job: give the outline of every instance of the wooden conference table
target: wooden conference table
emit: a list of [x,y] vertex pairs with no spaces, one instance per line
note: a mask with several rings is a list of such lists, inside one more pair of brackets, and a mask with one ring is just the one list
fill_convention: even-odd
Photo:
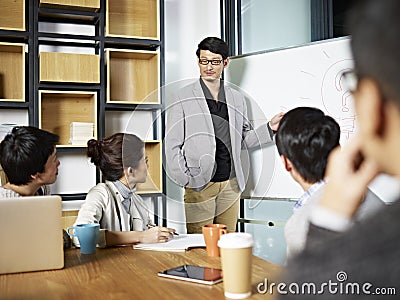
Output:
[[[211,286],[158,277],[156,272],[183,264],[191,264],[203,266],[220,268],[220,258],[208,258],[205,249],[194,249],[184,252],[162,252],[143,250],[134,250],[130,247],[119,247],[115,248],[98,249],[95,255],[81,255],[78,249],[70,249],[65,251],[65,269],[15,274],[0,275],[0,299],[126,299],[188,299],[192,300],[199,299],[225,299],[222,283]],[[273,295],[257,293],[257,285],[267,277],[269,282],[278,282],[281,266],[274,264],[254,256],[252,272],[252,296],[248,299],[271,299]]]

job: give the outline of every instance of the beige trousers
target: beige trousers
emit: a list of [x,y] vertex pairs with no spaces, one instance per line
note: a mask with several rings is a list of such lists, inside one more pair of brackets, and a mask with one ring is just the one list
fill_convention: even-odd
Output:
[[235,232],[238,218],[239,208],[240,190],[236,178],[231,179],[223,182],[210,182],[204,189],[198,192],[186,187],[184,196],[186,219],[186,227],[188,233],[202,233],[202,226],[206,224],[213,223],[226,224],[229,232]]

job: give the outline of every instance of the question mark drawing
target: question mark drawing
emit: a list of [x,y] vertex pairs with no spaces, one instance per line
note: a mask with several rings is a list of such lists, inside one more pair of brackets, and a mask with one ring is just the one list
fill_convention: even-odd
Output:
[[338,61],[337,61],[329,66],[323,76],[321,88],[321,97],[324,108],[329,115],[336,119],[340,126],[343,139],[344,138],[349,139],[351,135],[355,133],[355,119],[356,117],[353,104],[353,98],[350,92],[344,83],[344,78],[343,74],[344,72],[352,69],[353,63],[353,59],[343,59]]
[[343,92],[342,96],[342,100],[341,102],[342,106],[341,108],[342,112],[346,113],[350,111],[350,108],[348,104],[351,100],[352,102],[352,97],[351,93],[345,85],[343,84],[344,78],[343,74],[346,72],[351,70],[351,68],[349,68],[343,70],[336,74],[335,79],[335,85],[336,89],[340,92]]

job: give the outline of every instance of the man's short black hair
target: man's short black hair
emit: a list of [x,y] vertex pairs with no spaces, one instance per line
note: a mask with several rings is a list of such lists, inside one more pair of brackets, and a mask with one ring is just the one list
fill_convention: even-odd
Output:
[[279,128],[276,135],[276,143],[279,154],[288,158],[304,180],[310,183],[314,183],[324,178],[325,174],[328,157],[331,151],[339,145],[340,135],[340,128],[337,122],[331,117],[326,115],[320,110],[316,108],[306,107],[298,107],[286,113],[280,122]]
[[52,154],[59,139],[58,135],[30,126],[20,126],[12,128],[11,133],[7,134],[4,139],[0,144],[0,163],[10,183],[17,185],[23,185],[27,184],[32,180],[31,176],[40,173],[44,172],[46,163],[48,159]]
[[228,58],[229,54],[229,48],[226,42],[225,43],[222,39],[215,37],[208,37],[204,39],[198,44],[198,48],[196,52],[197,57],[200,58],[200,51],[203,50],[208,50],[213,53],[220,54],[224,60]]

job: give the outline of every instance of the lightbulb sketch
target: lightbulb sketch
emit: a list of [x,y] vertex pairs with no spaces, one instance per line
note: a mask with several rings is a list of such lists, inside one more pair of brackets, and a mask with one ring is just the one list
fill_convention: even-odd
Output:
[[355,124],[356,114],[354,108],[353,98],[350,92],[344,83],[343,73],[351,69],[354,61],[350,59],[342,59],[329,66],[323,77],[321,87],[321,99],[324,107],[327,113],[336,119],[340,126],[341,130],[342,138],[349,139],[351,135],[355,133]]
[[302,105],[308,105],[307,101],[313,106],[319,107],[338,122],[341,130],[341,142],[345,142],[355,133],[356,127],[356,114],[354,108],[354,102],[351,94],[344,82],[343,73],[353,68],[353,59],[340,57],[335,51],[331,54],[326,50],[321,50],[320,60],[320,64],[317,64],[317,58],[314,57],[317,67],[313,70],[309,70],[310,66],[300,71],[303,76],[304,83],[302,92],[308,96],[300,96],[299,99]]

